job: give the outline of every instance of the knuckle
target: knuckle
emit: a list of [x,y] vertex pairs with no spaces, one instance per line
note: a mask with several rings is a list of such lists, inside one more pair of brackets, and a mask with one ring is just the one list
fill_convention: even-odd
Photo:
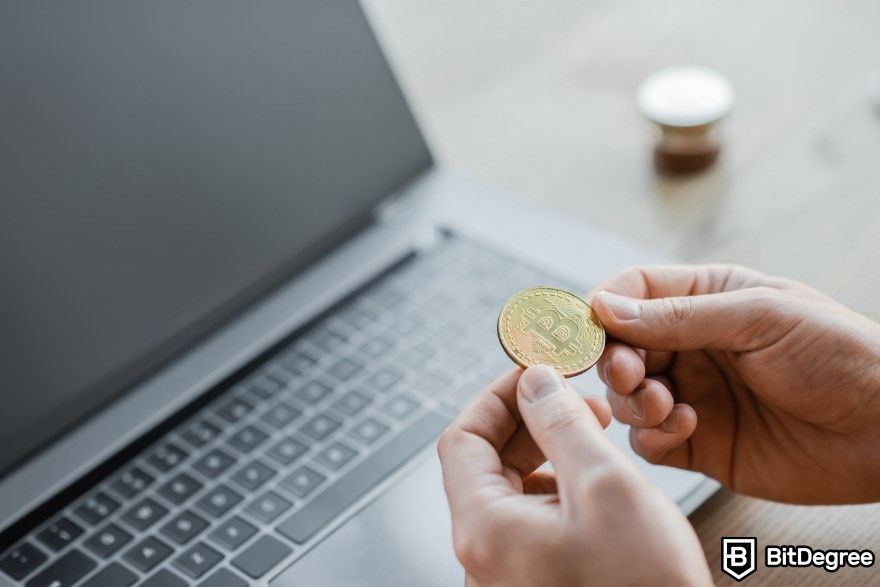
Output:
[[442,460],[447,450],[448,441],[449,435],[449,428],[447,428],[440,436],[437,441],[436,450],[439,457]]
[[751,289],[754,303],[760,304],[766,307],[772,307],[779,303],[784,296],[783,292],[781,290],[767,286],[757,286]]
[[787,298],[788,294],[780,290],[765,286],[759,286],[750,289],[748,293],[748,302],[745,306],[742,326],[736,334],[736,338],[740,345],[746,347],[761,346],[778,337],[780,331],[786,328],[788,321],[783,318],[786,312]]
[[644,460],[651,464],[657,465],[661,463],[662,459],[662,454],[656,451],[650,452],[646,451],[642,451],[640,455]]
[[457,526],[453,532],[453,550],[458,560],[469,573],[478,574],[483,570],[492,565],[495,558],[495,550],[494,541],[479,535],[467,526],[463,527]]
[[449,425],[440,436],[437,443],[437,452],[440,459],[443,460],[455,446],[459,441],[460,434],[459,430]]
[[685,322],[693,316],[694,312],[694,304],[692,298],[688,297],[675,297],[666,299],[668,314],[675,323],[680,323]]
[[756,270],[740,264],[732,263],[721,263],[719,264],[710,264],[709,267],[712,270],[725,277],[728,282],[736,278],[742,278],[747,277],[753,279],[762,275],[761,273]]
[[644,444],[640,438],[640,429],[636,428],[630,428],[630,444],[634,452],[646,461],[652,464],[659,464],[662,459],[662,454],[657,451],[650,451],[645,448]]
[[596,467],[592,470],[589,491],[592,493],[617,500],[632,501],[641,493],[643,485],[637,474],[633,470],[618,463],[608,463]]

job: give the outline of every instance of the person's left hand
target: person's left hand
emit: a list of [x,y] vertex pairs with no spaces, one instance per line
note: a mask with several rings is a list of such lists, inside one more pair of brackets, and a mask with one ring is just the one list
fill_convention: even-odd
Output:
[[[518,369],[497,380],[478,396],[443,433],[438,446],[447,496],[451,507],[454,549],[466,572],[467,586],[600,585],[632,584],[711,585],[711,579],[701,547],[688,521],[675,505],[644,478],[622,452],[614,446],[602,430],[611,421],[610,407],[604,399],[588,398],[585,403],[550,367],[536,366],[522,372]],[[548,458],[556,473],[535,472]]]

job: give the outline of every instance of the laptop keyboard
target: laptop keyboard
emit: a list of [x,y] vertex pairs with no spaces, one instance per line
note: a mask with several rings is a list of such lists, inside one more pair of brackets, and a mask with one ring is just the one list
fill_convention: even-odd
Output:
[[495,322],[500,305],[516,290],[536,284],[553,284],[556,280],[470,242],[450,237],[384,276],[277,351],[210,404],[0,556],[0,572],[28,587],[113,586],[143,585],[169,587],[191,585],[223,587],[263,583],[307,551],[351,507],[438,436],[455,412],[489,381],[512,366],[496,340]]

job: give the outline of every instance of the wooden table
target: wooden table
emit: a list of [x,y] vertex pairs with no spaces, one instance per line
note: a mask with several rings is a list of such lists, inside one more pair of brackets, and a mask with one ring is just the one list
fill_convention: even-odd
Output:
[[[513,194],[553,206],[643,244],[691,262],[734,262],[805,281],[876,319],[880,313],[880,104],[872,102],[869,86],[880,83],[880,4],[875,0],[832,1],[752,0],[722,3],[697,0],[481,0],[365,0],[367,8],[441,163],[483,178]],[[658,178],[650,163],[650,127],[636,110],[633,97],[638,81],[656,68],[681,64],[707,65],[728,75],[738,91],[736,108],[724,128],[728,139],[720,162],[708,172],[685,178]],[[791,507],[720,492],[691,516],[719,585],[733,583],[719,571],[720,536],[757,536],[760,544],[797,543],[821,547],[869,547],[880,555],[880,506],[836,507]],[[880,582],[879,564],[867,570],[821,571],[759,568],[752,584],[826,584]]]

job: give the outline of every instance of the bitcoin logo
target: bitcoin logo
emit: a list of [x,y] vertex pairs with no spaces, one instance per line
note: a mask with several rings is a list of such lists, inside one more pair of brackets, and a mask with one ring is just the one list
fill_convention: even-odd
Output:
[[555,354],[559,355],[572,347],[577,347],[576,339],[580,332],[580,328],[575,320],[563,316],[555,310],[549,308],[542,311],[525,325],[524,332],[532,332],[538,336],[547,344],[553,348]]
[[595,364],[604,349],[605,332],[595,313],[585,301],[570,292],[548,287],[536,287],[521,291],[510,298],[501,310],[498,321],[498,336],[504,351],[519,365],[525,367],[536,364],[545,364],[556,368],[562,375],[569,377],[583,372]]

